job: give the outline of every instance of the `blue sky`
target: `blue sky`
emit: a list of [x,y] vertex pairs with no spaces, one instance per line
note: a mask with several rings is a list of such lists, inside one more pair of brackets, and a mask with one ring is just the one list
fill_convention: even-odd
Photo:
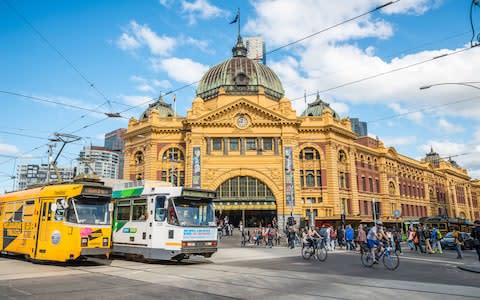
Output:
[[[363,13],[387,2],[383,0],[293,1],[288,0],[232,1],[195,0],[107,1],[40,1],[0,0],[0,104],[0,191],[11,190],[12,182],[7,176],[14,173],[14,161],[7,156],[18,157],[16,163],[46,163],[47,139],[54,132],[74,133],[84,139],[67,147],[59,162],[60,166],[71,166],[83,144],[103,145],[103,134],[120,127],[127,127],[127,118],[138,116],[147,105],[131,108],[161,94],[198,80],[208,68],[229,58],[236,38],[236,25],[229,25],[239,7],[241,11],[241,31],[243,36],[263,36],[268,51]],[[317,92],[343,116],[357,117],[369,123],[369,133],[401,153],[414,158],[421,158],[432,147],[443,156],[462,154],[453,158],[467,169],[472,177],[480,178],[480,116],[479,89],[457,85],[441,86],[419,91],[420,86],[435,83],[477,81],[473,66],[480,64],[480,47],[455,53],[470,44],[471,34],[469,16],[470,0],[401,0],[379,11],[268,55],[267,64],[276,71],[282,81],[288,98],[294,99]],[[102,112],[116,112],[128,109],[123,119],[109,119],[88,127],[83,127],[101,120],[103,115],[17,96],[12,93],[38,97]],[[178,114],[184,115],[194,97],[194,85],[176,92]],[[428,60],[428,62],[353,84],[348,83]],[[474,22],[480,31],[480,8],[474,8]],[[302,98],[292,102],[299,114],[305,106]],[[434,57],[444,54],[449,56],[429,61]],[[104,96],[112,102],[107,105]],[[165,100],[173,101],[170,94]],[[312,94],[307,101],[315,100]]]

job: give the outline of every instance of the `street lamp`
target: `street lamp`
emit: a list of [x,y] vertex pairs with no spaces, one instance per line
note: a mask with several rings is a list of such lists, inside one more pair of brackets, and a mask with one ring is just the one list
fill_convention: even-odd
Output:
[[432,87],[446,85],[459,85],[471,87],[480,90],[480,87],[473,84],[480,84],[480,82],[446,82],[444,83],[440,83],[428,85],[422,86],[418,89],[423,90],[428,89]]

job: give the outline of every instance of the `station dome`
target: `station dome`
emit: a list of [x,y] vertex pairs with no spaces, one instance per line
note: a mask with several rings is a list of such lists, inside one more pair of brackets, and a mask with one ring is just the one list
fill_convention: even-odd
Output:
[[147,119],[151,112],[151,111],[156,110],[161,118],[172,117],[176,114],[175,113],[173,109],[171,104],[165,102],[162,95],[159,96],[159,97],[154,103],[150,104],[148,108],[141,114],[140,119],[141,120]]
[[235,95],[258,94],[259,87],[263,87],[267,97],[276,100],[280,100],[284,95],[284,91],[281,83],[277,75],[269,67],[254,60],[247,58],[247,50],[243,43],[241,36],[238,37],[236,46],[232,48],[233,57],[209,69],[204,75],[199,83],[196,91],[196,95],[204,100],[208,100],[217,97],[220,87],[224,88],[226,94]]
[[323,113],[324,109],[330,110],[332,114],[335,119],[340,119],[340,117],[338,113],[330,107],[330,104],[323,101],[320,97],[319,93],[317,93],[317,96],[314,102],[308,104],[308,106],[305,110],[301,115],[304,116],[321,116]]

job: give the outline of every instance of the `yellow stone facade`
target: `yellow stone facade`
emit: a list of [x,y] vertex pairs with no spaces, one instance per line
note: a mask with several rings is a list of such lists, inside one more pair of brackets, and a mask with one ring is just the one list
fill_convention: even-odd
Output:
[[[440,214],[472,220],[480,219],[480,211],[477,200],[480,190],[480,181],[472,181],[465,170],[445,160],[433,162],[419,161],[397,153],[394,148],[385,147],[381,141],[366,137],[359,138],[352,132],[349,118],[337,118],[334,111],[326,105],[319,116],[299,116],[288,98],[272,99],[261,86],[256,93],[228,93],[221,86],[216,95],[206,100],[199,97],[195,98],[185,117],[163,114],[155,109],[148,110],[142,119],[130,119],[125,136],[125,156],[124,179],[173,180],[188,187],[194,186],[194,149],[200,149],[200,188],[218,190],[222,184],[237,176],[253,178],[266,185],[274,199],[274,203],[253,202],[229,203],[220,199],[216,206],[224,210],[273,209],[280,223],[292,214],[297,219],[308,217],[307,210],[314,212],[317,225],[322,222],[339,222],[343,213],[347,222],[372,221],[372,198],[380,207],[380,218],[385,222],[401,222],[409,219]],[[285,151],[288,146],[293,150],[293,166],[294,206],[286,203],[286,169]],[[396,209],[402,213],[398,218],[393,217]]]

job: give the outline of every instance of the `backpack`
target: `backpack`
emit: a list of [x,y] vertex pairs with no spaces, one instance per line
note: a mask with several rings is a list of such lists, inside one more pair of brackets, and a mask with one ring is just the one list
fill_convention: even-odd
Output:
[[460,232],[458,232],[458,236],[457,240],[461,243],[465,242],[464,241],[464,239]]
[[324,226],[322,229],[321,227],[319,234],[321,237],[326,238],[327,236],[327,230]]
[[330,238],[332,239],[336,239],[337,237],[337,232],[334,230],[333,229],[330,233]]
[[436,230],[437,234],[437,240],[441,240],[443,237],[443,236],[440,230]]

